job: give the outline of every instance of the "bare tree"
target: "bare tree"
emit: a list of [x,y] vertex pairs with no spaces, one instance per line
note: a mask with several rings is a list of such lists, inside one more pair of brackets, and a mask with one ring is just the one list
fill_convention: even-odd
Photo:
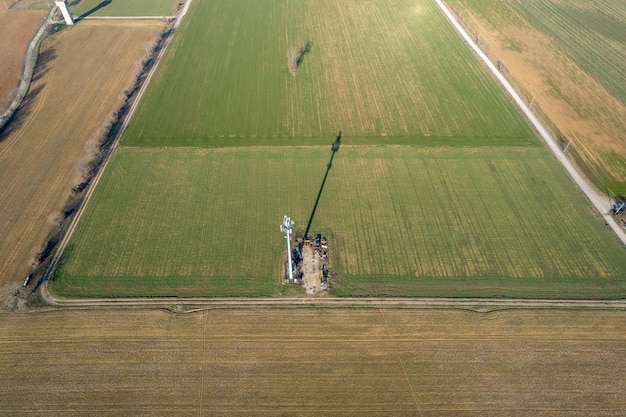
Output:
[[301,53],[301,49],[294,46],[291,46],[288,51],[288,68],[291,74],[294,76],[298,67],[298,62],[300,58]]
[[20,284],[17,282],[11,282],[6,284],[0,288],[0,308],[10,311],[15,310],[18,306],[18,302],[20,298]]
[[290,47],[288,51],[288,68],[291,74],[295,76],[297,70],[301,65],[304,59],[304,56],[310,52],[312,45],[311,41],[307,41],[304,47],[300,48],[293,46]]

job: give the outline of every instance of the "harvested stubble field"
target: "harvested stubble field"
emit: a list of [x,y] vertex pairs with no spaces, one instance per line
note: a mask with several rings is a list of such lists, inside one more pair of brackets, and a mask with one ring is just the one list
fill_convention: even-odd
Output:
[[626,118],[625,84],[626,40],[623,29],[626,24],[626,4],[618,0],[595,2],[583,0],[559,1],[524,1],[495,0],[488,2],[476,2],[464,0],[448,0],[471,33],[479,34],[482,47],[496,60],[501,60],[506,64],[507,71],[533,108],[548,119],[556,132],[573,143],[569,150],[590,179],[604,192],[606,184],[613,193],[626,193],[626,132],[623,125]]
[[[233,1],[199,1],[192,4],[190,14],[170,48],[139,107],[123,141],[127,146],[223,146],[323,144],[340,129],[351,134],[353,143],[457,145],[525,145],[537,143],[534,135],[513,106],[448,24],[434,3],[426,0],[310,1],[237,0]],[[291,46],[302,47],[310,40],[312,45],[295,77],[288,71],[287,52]]]
[[[581,198],[556,162],[541,147],[493,148],[342,147],[334,160],[311,229],[330,236],[332,266],[335,276],[333,291],[337,295],[454,296],[497,296],[547,298],[622,298],[626,296],[626,257]],[[330,147],[279,148],[169,149],[118,148],[72,239],[50,286],[52,292],[69,297],[151,295],[210,296],[271,296],[281,292],[279,270],[284,244],[277,227],[286,212],[296,221],[295,235],[302,234],[312,209],[330,156]]]
[[17,10],[8,9],[0,3],[0,57],[2,57],[0,64],[0,114],[4,113],[10,102],[13,98],[18,86],[22,71],[26,50],[29,43],[37,31],[46,15],[39,11]]
[[81,0],[77,1],[69,1],[71,12],[75,18],[93,16],[99,17],[106,16],[116,17],[151,16],[170,16],[179,2],[179,0],[108,0]]
[[620,416],[626,406],[625,382],[626,314],[618,311],[520,311],[483,314],[459,311],[431,310],[284,310],[209,311],[180,315],[163,312],[128,310],[42,312],[27,314],[0,314],[0,414],[5,416],[40,415],[86,416],[210,415],[401,416]]
[[85,168],[93,148],[85,144],[101,135],[103,126],[112,112],[121,104],[123,90],[130,86],[141,61],[145,56],[144,45],[152,42],[162,25],[158,23],[110,23],[106,25],[84,22],[71,29],[60,32],[46,39],[42,46],[42,53],[32,86],[23,106],[19,109],[14,122],[0,140],[0,205],[2,212],[0,219],[0,284],[23,279],[29,271],[31,260],[51,229],[54,219],[68,198],[71,189],[81,178],[79,171]]

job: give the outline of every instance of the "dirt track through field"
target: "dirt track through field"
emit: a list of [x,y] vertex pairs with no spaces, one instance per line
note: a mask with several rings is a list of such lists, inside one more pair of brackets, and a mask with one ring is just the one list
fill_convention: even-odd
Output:
[[352,307],[356,306],[376,308],[380,307],[391,308],[426,308],[441,307],[470,309],[479,311],[502,308],[577,308],[600,309],[626,309],[626,300],[583,300],[551,299],[515,299],[473,298],[426,298],[414,297],[410,298],[376,297],[359,298],[355,297],[343,297],[339,298],[327,297],[273,298],[188,298],[170,297],[148,298],[107,298],[69,299],[53,296],[49,293],[46,281],[41,288],[41,293],[45,301],[52,306],[73,308],[102,307],[170,308],[181,310],[191,307],[202,308],[253,308],[267,306],[316,306],[339,307]]

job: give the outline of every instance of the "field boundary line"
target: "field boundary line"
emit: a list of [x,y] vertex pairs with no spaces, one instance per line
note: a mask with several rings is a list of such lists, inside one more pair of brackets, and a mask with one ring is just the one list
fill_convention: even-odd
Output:
[[541,137],[553,155],[564,168],[570,177],[584,194],[604,219],[624,245],[626,245],[626,233],[617,223],[609,212],[610,207],[607,208],[607,200],[592,186],[587,181],[566,156],[559,148],[557,143],[549,132],[522,99],[514,88],[468,34],[442,0],[434,0],[448,20],[461,36],[464,40],[486,65],[530,122],[533,127]]
[[163,56],[175,34],[175,30],[178,26],[182,18],[186,13],[189,5],[193,0],[187,0],[185,6],[174,25],[174,31],[166,38],[162,47],[158,52],[155,61],[142,84],[128,111],[122,118],[122,123],[116,134],[110,149],[107,154],[93,181],[88,187],[85,197],[59,245],[50,264],[41,278],[41,282],[47,283],[59,262],[62,255],[76,227],[98,184],[128,125],[133,115]]

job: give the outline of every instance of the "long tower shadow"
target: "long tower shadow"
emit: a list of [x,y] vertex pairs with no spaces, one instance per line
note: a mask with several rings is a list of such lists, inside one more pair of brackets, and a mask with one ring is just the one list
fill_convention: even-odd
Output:
[[312,211],[305,230],[304,234],[304,238],[307,239],[309,231],[319,202],[330,170],[332,167],[332,162],[336,152],[339,150],[342,133],[339,131],[335,141],[332,145],[331,151],[332,150],[330,159],[327,165],[327,169],[322,182]]
[[92,14],[105,7],[109,5],[114,0],[104,0],[94,7],[88,11],[87,11],[81,15],[75,18],[74,21],[77,22],[84,19]]

